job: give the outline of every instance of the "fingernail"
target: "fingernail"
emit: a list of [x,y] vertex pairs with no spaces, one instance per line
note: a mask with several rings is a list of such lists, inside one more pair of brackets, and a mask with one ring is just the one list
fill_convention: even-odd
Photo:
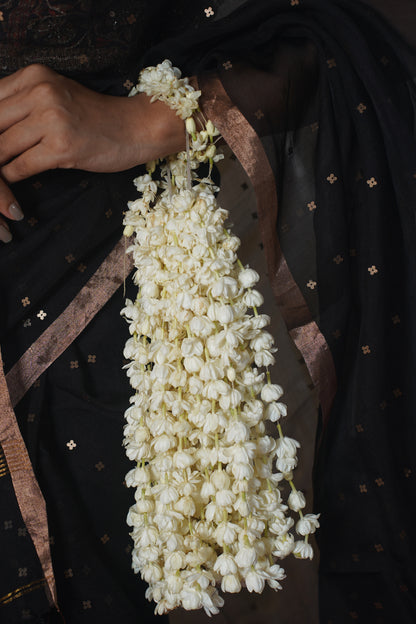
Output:
[[14,201],[9,207],[9,215],[10,213],[12,219],[19,221],[23,219],[24,215],[18,203]]
[[0,224],[0,239],[2,242],[7,243],[11,241],[12,239],[12,235],[10,231],[4,226]]

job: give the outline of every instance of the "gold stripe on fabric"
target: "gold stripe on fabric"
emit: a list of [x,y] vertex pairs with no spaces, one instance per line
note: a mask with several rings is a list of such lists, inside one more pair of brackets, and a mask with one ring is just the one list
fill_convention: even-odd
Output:
[[211,74],[199,78],[199,86],[202,92],[201,106],[206,116],[213,121],[245,170],[253,186],[256,196],[260,229],[265,251],[272,288],[286,324],[294,341],[304,358],[314,384],[318,391],[324,420],[328,418],[336,388],[336,379],[334,363],[327,342],[312,317],[310,311],[300,290],[290,271],[281,249],[277,234],[278,197],[273,172],[260,139],[253,128],[229,97],[217,75]]
[[3,370],[3,363],[0,349],[0,443],[10,472],[14,490],[23,520],[31,537],[45,577],[48,581],[45,587],[50,604],[57,606],[57,598],[50,551],[49,536],[45,502],[33,470],[12,406]]
[[11,476],[16,497],[23,519],[33,542],[45,576],[47,593],[51,604],[59,610],[57,603],[56,587],[51,558],[45,502],[33,470],[13,409],[35,381],[65,350],[107,302],[133,268],[133,259],[125,256],[125,242],[123,237],[74,299],[59,317],[48,327],[4,377],[3,364],[0,350],[0,441]]
[[123,237],[89,280],[64,311],[41,335],[21,357],[8,373],[6,377],[11,399],[12,405],[16,405],[36,380],[66,349],[81,332],[116,291],[133,268],[133,259],[125,254],[125,241]]
[[41,588],[47,583],[46,579],[40,579],[29,584],[22,586],[0,598],[0,605],[6,605],[19,598],[23,595]]

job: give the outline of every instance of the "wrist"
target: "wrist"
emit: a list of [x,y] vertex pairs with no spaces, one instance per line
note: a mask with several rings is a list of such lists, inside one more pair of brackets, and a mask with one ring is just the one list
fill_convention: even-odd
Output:
[[152,102],[150,97],[142,92],[125,100],[131,111],[131,121],[129,125],[130,140],[134,146],[141,163],[160,158],[185,150],[185,128],[184,121],[166,104],[158,100]]

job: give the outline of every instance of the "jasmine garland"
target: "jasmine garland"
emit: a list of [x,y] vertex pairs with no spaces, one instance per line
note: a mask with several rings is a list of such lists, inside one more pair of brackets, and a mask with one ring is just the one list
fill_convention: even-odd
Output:
[[[216,587],[225,592],[238,593],[243,586],[260,593],[266,584],[278,590],[285,571],[275,562],[291,553],[300,558],[312,558],[313,552],[307,538],[319,527],[318,515],[302,513],[306,499],[296,488],[292,479],[297,462],[298,442],[284,436],[279,421],[286,413],[281,387],[271,383],[268,367],[274,363],[274,339],[265,328],[271,319],[257,311],[263,300],[254,287],[260,277],[237,258],[240,241],[225,228],[228,212],[217,205],[217,190],[210,176],[198,178],[199,163],[219,160],[215,144],[218,132],[209,120],[199,133],[192,116],[197,110],[198,94],[168,61],[143,71],[135,92],[141,91],[172,106],[186,122],[188,149],[160,163],[161,179],[152,179],[157,163],[149,163],[147,174],[134,180],[141,197],[130,203],[124,221],[126,237],[135,236],[127,252],[133,254],[136,271],[133,279],[140,289],[135,303],[128,299],[122,313],[128,322],[131,336],[126,343],[127,373],[135,393],[126,412],[125,443],[127,456],[137,464],[126,476],[126,485],[136,488],[135,501],[127,517],[134,543],[132,568],[148,582],[147,598],[157,603],[155,612],[161,614],[180,606],[189,609],[204,608],[209,615],[217,613],[224,602]],[[277,440],[265,433],[265,420],[277,422]],[[283,480],[289,481],[291,492],[286,503],[279,487]],[[300,514],[296,526],[287,508]]]

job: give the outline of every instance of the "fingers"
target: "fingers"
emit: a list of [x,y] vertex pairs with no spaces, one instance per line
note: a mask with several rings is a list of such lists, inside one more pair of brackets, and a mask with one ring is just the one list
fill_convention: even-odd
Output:
[[[9,219],[16,221],[23,219],[24,215],[12,192],[4,181],[0,179],[0,213]],[[12,237],[7,221],[0,216],[0,241],[6,243],[11,241]]]
[[33,64],[19,70],[10,75],[5,77],[0,80],[0,101],[11,96],[26,88],[48,81],[59,79],[58,74],[44,65]]
[[59,167],[59,163],[54,152],[49,149],[41,142],[40,142],[12,160],[11,162],[1,168],[0,172],[2,176],[7,183],[12,184],[21,181],[30,177],[51,169],[55,169]]
[[7,243],[11,241],[12,240],[12,236],[10,231],[6,223],[6,222],[1,219],[0,220],[0,241],[3,243]]
[[43,134],[40,124],[30,117],[14,125],[0,135],[0,165],[7,163],[13,158],[23,153],[38,143],[42,138]]

